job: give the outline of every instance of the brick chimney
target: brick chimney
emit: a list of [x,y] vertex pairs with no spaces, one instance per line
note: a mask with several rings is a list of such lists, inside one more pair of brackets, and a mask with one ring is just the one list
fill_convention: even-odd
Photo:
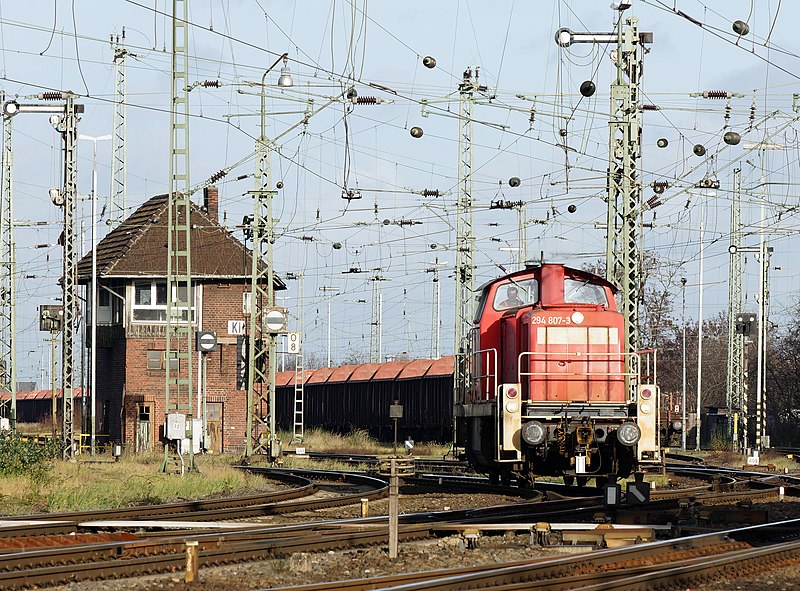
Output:
[[218,188],[214,185],[204,188],[204,197],[203,206],[208,215],[213,221],[218,222],[218,209],[219,205],[218,194]]

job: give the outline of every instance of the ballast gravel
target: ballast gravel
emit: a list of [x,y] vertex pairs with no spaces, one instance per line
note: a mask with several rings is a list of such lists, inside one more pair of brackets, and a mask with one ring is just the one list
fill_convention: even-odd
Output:
[[[480,537],[477,548],[468,549],[459,536],[405,542],[401,542],[399,558],[389,560],[386,546],[295,554],[287,558],[266,560],[216,567],[201,568],[198,581],[193,584],[184,583],[183,573],[176,573],[115,580],[73,583],[52,588],[59,591],[189,591],[200,589],[211,591],[245,591],[299,585],[310,583],[375,577],[379,576],[520,560],[564,556],[556,550],[544,550],[531,546],[529,535],[505,534]],[[800,589],[800,566],[789,567],[760,573],[747,578],[725,579],[725,573],[720,573],[720,581],[692,587],[692,591],[787,591]],[[517,498],[492,495],[459,495],[430,493],[423,495],[401,495],[401,512],[412,512],[477,507],[518,502]],[[800,518],[800,500],[788,499],[780,503],[754,504],[753,509],[768,509],[771,520]],[[360,509],[356,507],[324,510],[297,517],[297,520],[327,519],[354,516]],[[376,501],[371,504],[372,515],[386,514],[387,501]],[[285,515],[274,520],[285,521]]]

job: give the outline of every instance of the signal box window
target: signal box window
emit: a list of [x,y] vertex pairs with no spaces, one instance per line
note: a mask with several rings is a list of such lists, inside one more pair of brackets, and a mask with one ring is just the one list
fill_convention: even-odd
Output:
[[[132,311],[134,321],[141,322],[161,323],[167,321],[167,286],[165,281],[136,281],[133,286],[134,292]],[[178,285],[177,291],[180,301],[187,301],[186,285]],[[189,295],[192,311],[192,321],[194,321],[194,285]],[[181,313],[185,320],[185,309]]]
[[593,284],[585,280],[580,280],[565,278],[564,283],[564,299],[565,303],[575,303],[590,304],[608,306],[608,302],[605,290],[601,285]]
[[493,304],[494,309],[498,311],[515,308],[535,303],[538,301],[538,282],[535,278],[522,280],[500,284],[495,292]]

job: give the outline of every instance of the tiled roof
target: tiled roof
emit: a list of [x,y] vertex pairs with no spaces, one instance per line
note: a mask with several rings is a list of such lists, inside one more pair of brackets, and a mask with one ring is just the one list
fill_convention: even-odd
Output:
[[[153,197],[147,201],[130,216],[101,240],[97,246],[97,271],[99,277],[164,277],[167,273],[168,207],[168,196],[164,194]],[[191,203],[191,224],[192,276],[199,278],[249,278],[252,264],[251,252],[216,221],[210,218],[202,208]],[[90,251],[78,262],[78,277],[81,282],[90,281],[92,266],[92,259]],[[283,289],[286,285],[276,276],[276,289]]]
[[[419,359],[408,361],[394,361],[386,363],[369,363],[358,365],[344,365],[337,368],[321,368],[314,370],[306,370],[306,384],[339,383],[345,383],[399,379],[403,380],[427,377],[433,378],[451,376],[454,370],[454,359],[451,355],[436,360],[426,359]],[[276,386],[281,387],[290,385],[294,383],[294,371],[279,372],[276,376]]]
[[[17,391],[17,401],[26,400],[48,400],[52,399],[52,390]],[[73,398],[78,399],[82,397],[82,388],[75,388],[73,391]],[[0,393],[0,400],[10,400],[10,392],[5,391]],[[58,388],[56,392],[56,398],[62,398],[63,394],[62,389]]]

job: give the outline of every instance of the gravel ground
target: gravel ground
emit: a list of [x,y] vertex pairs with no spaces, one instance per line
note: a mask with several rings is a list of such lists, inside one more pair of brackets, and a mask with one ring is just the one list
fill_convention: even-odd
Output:
[[[53,588],[59,591],[93,591],[97,589],[112,591],[185,591],[197,589],[213,591],[243,591],[376,576],[519,560],[561,556],[558,550],[543,550],[529,546],[529,536],[505,534],[481,537],[477,549],[466,549],[458,536],[401,543],[399,559],[389,561],[386,547],[373,547],[295,555],[285,559],[277,559],[201,569],[198,583],[191,585],[184,584],[182,573],[169,574],[111,581],[74,583]],[[469,494],[428,493],[423,495],[401,495],[400,512],[415,512],[476,507],[519,502],[519,498],[491,495]],[[692,591],[762,591],[766,589],[779,591],[800,589],[800,567],[794,566],[746,578],[698,586]],[[360,516],[360,507],[353,506],[294,515],[263,518],[263,522],[286,523]],[[771,520],[800,517],[800,500],[788,499],[781,503],[754,504],[752,509],[767,509]],[[386,514],[388,503],[383,500],[370,502],[371,515]]]

